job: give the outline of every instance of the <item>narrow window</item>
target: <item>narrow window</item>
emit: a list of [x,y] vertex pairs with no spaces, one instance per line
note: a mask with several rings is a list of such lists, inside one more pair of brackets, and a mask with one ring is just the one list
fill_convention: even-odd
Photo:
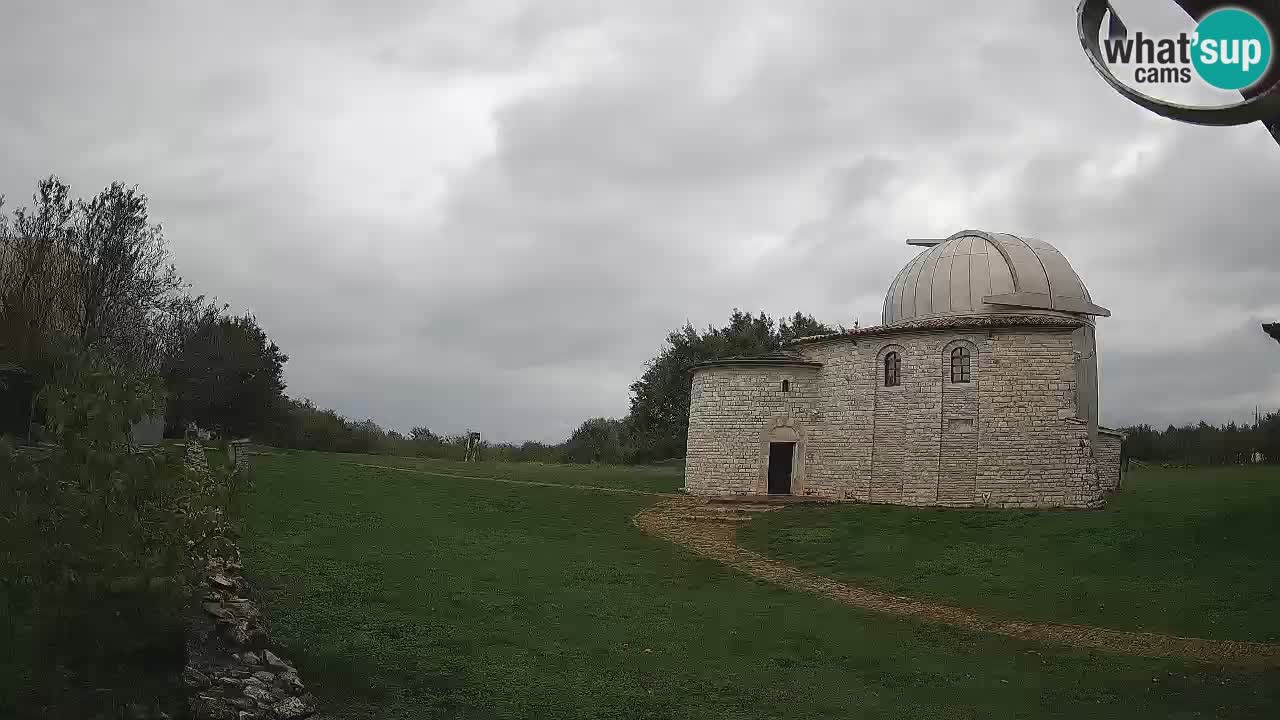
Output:
[[787,393],[790,389],[790,385],[789,380],[782,380],[782,392]]
[[900,360],[899,355],[896,351],[886,354],[884,361],[884,383],[886,387],[896,386],[900,386]]
[[971,379],[971,360],[970,351],[965,347],[961,346],[954,349],[951,354],[951,379],[953,383],[968,383]]

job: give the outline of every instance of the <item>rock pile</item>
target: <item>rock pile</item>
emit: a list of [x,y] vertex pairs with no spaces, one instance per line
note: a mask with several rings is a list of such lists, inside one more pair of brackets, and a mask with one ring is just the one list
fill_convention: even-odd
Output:
[[192,692],[190,703],[192,716],[198,720],[301,720],[314,717],[317,710],[316,700],[306,689],[295,668],[270,649],[271,642],[268,629],[258,604],[252,599],[238,559],[233,560],[217,559],[210,562],[207,578],[208,590],[199,598],[200,613],[193,626],[189,647],[189,665],[183,670],[182,680]]
[[[306,689],[294,667],[270,649],[271,640],[266,620],[243,575],[238,548],[228,538],[224,552],[207,560],[206,588],[195,597],[199,609],[193,614],[187,641],[188,665],[183,669],[182,680],[188,689],[191,716],[197,720],[301,720],[318,717],[316,700]],[[187,445],[186,465],[197,471],[208,473],[208,460],[200,443],[191,438]]]
[[198,441],[192,440],[186,442],[185,464],[187,467],[200,472],[208,473],[209,469],[207,456],[203,447]]

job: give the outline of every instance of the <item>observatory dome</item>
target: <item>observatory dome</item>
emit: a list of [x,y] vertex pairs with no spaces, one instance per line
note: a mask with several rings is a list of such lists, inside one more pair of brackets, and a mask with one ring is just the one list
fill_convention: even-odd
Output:
[[940,241],[922,240],[908,242],[928,247],[898,273],[888,291],[883,308],[883,323],[887,325],[931,317],[1035,312],[1079,316],[1110,316],[1110,311],[1093,303],[1085,285],[1062,253],[1047,242],[1001,233],[967,230]]

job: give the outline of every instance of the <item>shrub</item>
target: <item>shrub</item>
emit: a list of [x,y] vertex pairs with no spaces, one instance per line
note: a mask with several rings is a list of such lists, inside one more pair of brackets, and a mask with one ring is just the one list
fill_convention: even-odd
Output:
[[81,371],[71,386],[47,386],[40,396],[57,447],[38,453],[16,451],[11,442],[0,440],[0,611],[7,619],[0,642],[11,649],[0,662],[0,716],[87,717],[98,711],[114,713],[126,703],[154,703],[184,663],[183,615],[210,553],[221,550],[232,529],[228,510],[239,481],[224,472],[187,469],[175,448],[138,453],[126,445],[129,423],[157,408],[160,391],[155,383],[128,379],[105,371]]

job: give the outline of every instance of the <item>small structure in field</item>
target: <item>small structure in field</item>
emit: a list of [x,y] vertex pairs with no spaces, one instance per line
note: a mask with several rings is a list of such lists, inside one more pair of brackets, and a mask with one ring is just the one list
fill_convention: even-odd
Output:
[[141,418],[130,426],[129,437],[130,444],[136,447],[146,447],[158,445],[164,440],[165,420],[165,410],[162,408],[156,412]]
[[14,365],[0,364],[0,436],[9,435],[22,443],[31,440],[31,425],[34,389],[31,375],[24,368]]
[[999,233],[964,231],[943,240],[907,241],[926,248],[896,275],[884,300],[882,325],[796,340],[778,354],[711,361],[695,368],[691,393],[685,490],[698,495],[788,494],[877,503],[967,507],[1100,508],[1107,492],[1120,486],[1122,433],[1098,426],[1098,384],[1095,318],[1111,314],[1093,302],[1084,284],[1058,249],[1042,241]]

